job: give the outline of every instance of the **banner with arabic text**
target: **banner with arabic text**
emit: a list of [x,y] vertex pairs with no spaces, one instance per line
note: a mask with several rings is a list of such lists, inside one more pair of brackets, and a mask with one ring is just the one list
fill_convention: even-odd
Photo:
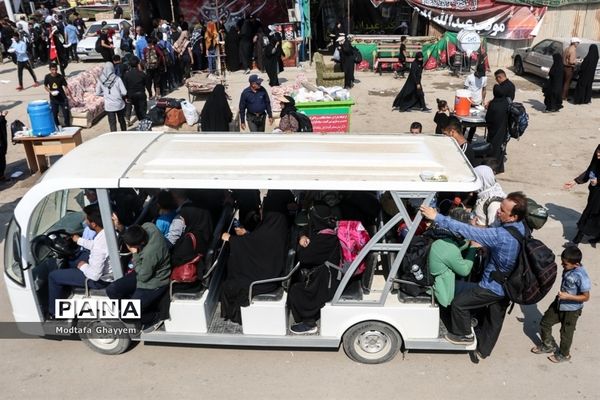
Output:
[[492,0],[406,0],[409,5],[421,15],[448,31],[457,32],[466,28],[473,28],[482,36],[494,39],[516,40],[530,38],[536,27],[540,23],[547,7],[535,7],[496,3]]

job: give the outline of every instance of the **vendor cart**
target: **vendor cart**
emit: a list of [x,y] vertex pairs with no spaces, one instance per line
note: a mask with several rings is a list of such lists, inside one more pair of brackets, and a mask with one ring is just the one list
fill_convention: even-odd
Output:
[[344,101],[331,101],[309,102],[302,102],[296,103],[297,110],[304,113],[310,118],[313,128],[313,132],[334,133],[347,133],[350,129],[351,106],[355,103],[351,100]]

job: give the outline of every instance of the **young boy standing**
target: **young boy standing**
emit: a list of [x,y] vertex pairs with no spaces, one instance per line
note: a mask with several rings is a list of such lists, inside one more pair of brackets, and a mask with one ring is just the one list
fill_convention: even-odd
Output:
[[[563,272],[560,290],[556,298],[545,313],[540,323],[540,329],[542,344],[534,347],[530,350],[535,354],[555,353],[547,358],[555,363],[571,360],[570,350],[577,321],[582,312],[584,302],[588,301],[590,297],[591,282],[585,268],[581,265],[582,251],[577,246],[569,246],[562,252],[561,257]],[[560,336],[560,345],[558,350],[552,334],[552,326],[561,323]]]

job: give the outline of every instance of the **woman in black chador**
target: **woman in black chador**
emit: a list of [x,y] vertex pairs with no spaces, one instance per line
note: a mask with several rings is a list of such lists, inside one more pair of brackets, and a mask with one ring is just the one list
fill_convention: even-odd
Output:
[[423,56],[422,52],[418,52],[415,57],[415,60],[412,62],[409,75],[402,89],[393,102],[393,109],[403,112],[416,107],[420,108],[423,111],[430,111],[430,109],[426,106],[423,89],[421,84],[421,80],[423,68]]
[[226,61],[227,69],[232,72],[238,71],[240,67],[240,40],[239,29],[237,25],[233,25],[229,30],[225,38],[225,47]]
[[[340,48],[340,58],[342,69],[344,73],[344,88],[351,89],[354,85],[354,74],[355,62],[354,53],[351,42],[349,38],[345,38]],[[344,37],[340,36],[340,41]]]
[[577,83],[574,96],[574,104],[587,104],[591,102],[592,90],[592,86],[599,58],[598,48],[596,44],[591,44],[587,55],[580,66]]
[[589,192],[587,204],[577,224],[578,230],[573,240],[577,245],[582,240],[584,235],[591,236],[590,243],[597,243],[600,239],[600,186],[598,183],[598,178],[600,175],[600,145],[598,145],[594,152],[591,162],[586,170],[572,181],[568,182],[564,185],[565,189],[570,189],[576,184],[581,184],[589,182]]
[[[223,318],[241,324],[241,312],[240,307],[248,305],[249,285],[255,281],[279,277],[283,272],[288,241],[288,217],[280,212],[270,210],[282,209],[277,205],[269,204],[268,195],[263,204],[263,218],[259,225],[252,232],[247,232],[243,229],[236,229],[236,235],[223,234],[223,239],[229,241],[230,253],[227,268],[227,277],[223,284],[223,291],[221,295],[221,314]],[[279,283],[256,285],[253,289],[253,295],[267,293],[276,290]]]
[[308,278],[292,284],[288,292],[288,305],[291,310],[297,324],[290,327],[293,334],[307,334],[316,333],[320,310],[327,301],[331,300],[339,285],[338,270],[325,265],[326,260],[335,265],[339,265],[340,257],[340,246],[339,241],[332,228],[335,228],[335,221],[328,206],[324,205],[314,205],[309,212],[309,232],[300,236],[297,256],[302,268],[308,269],[309,273]]
[[553,53],[553,64],[549,71],[548,79],[543,88],[544,98],[544,103],[546,107],[545,112],[554,112],[559,111],[562,107],[562,96],[563,80],[564,66],[562,56],[558,53]]
[[504,161],[505,149],[508,132],[508,111],[509,101],[506,96],[505,92],[500,85],[496,84],[493,88],[493,93],[494,97],[490,102],[486,114],[486,122],[488,130],[487,142],[491,144],[492,150],[491,156],[495,159],[494,165],[490,165],[496,174],[504,172]]
[[229,125],[232,120],[233,115],[230,109],[224,86],[221,84],[217,84],[209,96],[201,112],[201,119],[200,117],[201,128],[203,132],[225,132],[229,131]]
[[279,68],[280,51],[279,44],[274,34],[267,35],[268,45],[264,47],[263,52],[264,59],[263,64],[266,72],[269,78],[269,86],[279,86],[278,76]]

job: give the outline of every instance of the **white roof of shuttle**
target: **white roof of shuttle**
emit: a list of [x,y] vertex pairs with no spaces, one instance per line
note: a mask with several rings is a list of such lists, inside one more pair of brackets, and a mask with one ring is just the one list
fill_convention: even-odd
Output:
[[[423,135],[287,134],[177,134],[154,132],[108,133],[86,142],[63,157],[45,174],[40,183],[60,186],[59,179],[64,187],[131,187],[265,189],[343,190],[451,191],[465,192],[477,189],[480,185],[470,165],[455,141],[447,137]],[[445,177],[446,182],[425,180],[423,176]]]

